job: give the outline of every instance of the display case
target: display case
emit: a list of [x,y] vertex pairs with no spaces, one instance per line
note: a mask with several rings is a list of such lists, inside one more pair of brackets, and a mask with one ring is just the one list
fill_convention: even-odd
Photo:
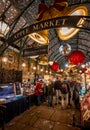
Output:
[[5,103],[8,99],[13,98],[15,97],[14,86],[13,84],[0,84],[0,104]]
[[5,118],[5,122],[7,122],[11,120],[13,118],[26,110],[30,107],[35,103],[35,98],[34,94],[29,93],[29,95],[23,95],[22,92],[22,87],[20,82],[16,82],[12,84],[0,84],[0,104],[5,106],[6,107]]

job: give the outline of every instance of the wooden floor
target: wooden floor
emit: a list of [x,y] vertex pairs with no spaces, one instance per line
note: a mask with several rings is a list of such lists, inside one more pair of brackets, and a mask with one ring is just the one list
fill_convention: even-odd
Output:
[[[80,126],[80,114],[79,110],[77,110],[74,108],[73,107],[65,109],[66,110],[62,110],[60,104],[56,105],[53,106],[55,107],[48,108],[47,103],[47,102],[43,103],[42,105],[38,106],[33,106],[29,109],[27,110],[23,113],[11,120],[9,123],[5,124],[5,130],[79,130],[81,129],[76,126]],[[75,128],[73,125],[73,113],[75,116]]]

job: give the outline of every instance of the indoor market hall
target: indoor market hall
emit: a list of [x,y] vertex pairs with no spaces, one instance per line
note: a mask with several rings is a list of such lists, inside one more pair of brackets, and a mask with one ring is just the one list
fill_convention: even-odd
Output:
[[0,0],[0,130],[90,130],[90,0]]

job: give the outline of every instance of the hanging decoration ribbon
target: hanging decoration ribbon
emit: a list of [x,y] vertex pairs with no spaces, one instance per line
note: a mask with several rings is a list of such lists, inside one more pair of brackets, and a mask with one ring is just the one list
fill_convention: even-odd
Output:
[[53,5],[49,7],[46,5],[44,4],[46,3],[43,3],[39,4],[38,17],[37,21],[46,20],[47,19],[56,17],[57,12],[59,11],[61,13],[68,5],[67,1],[69,0],[55,0],[55,1],[54,5]]

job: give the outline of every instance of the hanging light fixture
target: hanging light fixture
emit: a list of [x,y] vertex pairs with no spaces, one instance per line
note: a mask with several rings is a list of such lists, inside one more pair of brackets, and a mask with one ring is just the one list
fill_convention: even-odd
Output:
[[0,37],[4,37],[8,32],[10,29],[9,25],[5,22],[4,17],[5,19],[5,16],[1,16],[3,17],[0,19]]
[[59,48],[59,52],[63,55],[68,55],[71,51],[71,46],[68,44],[63,44],[65,45],[61,45]]
[[36,55],[34,56],[30,56],[31,59],[34,59],[38,57],[40,55]]
[[48,58],[45,54],[45,56],[42,56],[39,62],[40,65],[48,65]]

